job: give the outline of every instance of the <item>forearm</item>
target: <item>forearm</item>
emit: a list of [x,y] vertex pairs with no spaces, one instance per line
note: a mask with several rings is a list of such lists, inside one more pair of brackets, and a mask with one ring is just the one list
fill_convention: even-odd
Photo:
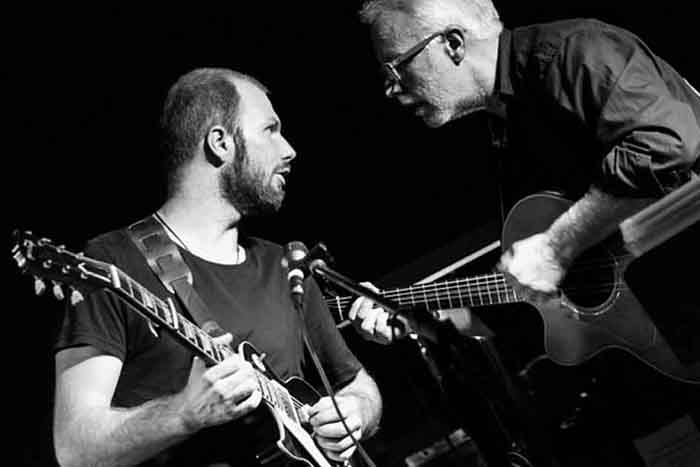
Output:
[[640,210],[655,200],[648,198],[619,198],[603,192],[593,186],[583,197],[576,202],[551,225],[547,232],[550,239],[550,243],[558,260],[567,267],[581,252],[603,240],[613,233],[619,226],[620,222]]
[[373,435],[378,428],[381,417],[382,409],[382,402],[379,390],[375,382],[363,368],[351,382],[339,391],[337,395],[355,397],[360,401],[363,422],[362,437],[367,438]]
[[190,434],[177,409],[180,405],[175,400],[175,395],[150,401],[137,407],[126,409],[101,409],[87,410],[70,420],[66,420],[55,426],[55,439],[56,455],[61,465],[80,466],[123,466],[134,465],[153,457],[165,449],[183,440]]

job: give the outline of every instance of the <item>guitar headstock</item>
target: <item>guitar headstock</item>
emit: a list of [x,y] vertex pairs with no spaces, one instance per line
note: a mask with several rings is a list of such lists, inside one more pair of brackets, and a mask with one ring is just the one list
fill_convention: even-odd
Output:
[[[63,246],[54,244],[52,240],[35,235],[31,232],[15,230],[13,234],[15,244],[12,250],[13,258],[22,273],[34,276],[35,280],[35,293],[40,296],[47,288],[46,281],[51,281],[53,294],[57,299],[62,300],[68,295],[73,303],[82,300],[82,294],[110,285],[110,265],[106,263],[92,259],[80,253],[74,253]],[[71,294],[66,294],[63,286],[68,286]]]

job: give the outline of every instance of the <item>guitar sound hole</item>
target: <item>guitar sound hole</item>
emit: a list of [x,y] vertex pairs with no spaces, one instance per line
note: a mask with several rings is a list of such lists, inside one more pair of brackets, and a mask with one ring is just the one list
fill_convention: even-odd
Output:
[[615,258],[603,248],[594,248],[581,255],[569,270],[562,284],[562,289],[571,302],[580,307],[594,308],[604,303],[611,295],[615,286]]

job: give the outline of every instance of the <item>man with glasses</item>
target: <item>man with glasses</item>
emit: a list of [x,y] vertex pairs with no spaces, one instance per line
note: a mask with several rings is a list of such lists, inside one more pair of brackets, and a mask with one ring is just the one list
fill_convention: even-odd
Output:
[[[656,199],[679,187],[700,171],[700,96],[684,78],[630,31],[595,20],[566,20],[511,29],[505,29],[491,0],[367,0],[360,12],[361,21],[369,25],[375,52],[383,67],[385,93],[434,128],[476,111],[487,111],[494,150],[502,160],[499,177],[504,204],[510,205],[526,194],[544,190],[558,190],[576,202],[546,230],[514,243],[498,264],[520,296],[536,303],[554,296],[568,268],[581,252],[605,239],[616,230],[620,222]],[[392,333],[379,308],[355,316],[365,337],[381,342],[392,341]],[[464,157],[473,157],[465,146]]]

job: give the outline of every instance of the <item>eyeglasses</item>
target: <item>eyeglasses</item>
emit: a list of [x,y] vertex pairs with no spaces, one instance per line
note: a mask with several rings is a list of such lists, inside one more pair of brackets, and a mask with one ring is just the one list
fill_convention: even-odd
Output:
[[437,37],[445,35],[450,29],[449,27],[448,29],[433,33],[422,40],[403,53],[391,60],[382,64],[382,69],[386,78],[388,79],[387,88],[396,84],[402,85],[402,79],[397,67],[402,64],[412,59],[425,49],[431,41]]

